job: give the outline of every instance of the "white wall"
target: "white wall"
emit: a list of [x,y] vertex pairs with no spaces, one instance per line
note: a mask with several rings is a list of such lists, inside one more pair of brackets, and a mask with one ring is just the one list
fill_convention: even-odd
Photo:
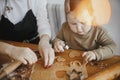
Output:
[[110,0],[110,1],[112,8],[112,14],[110,22],[106,25],[105,24],[105,28],[109,31],[108,32],[116,43],[117,45],[117,49],[118,47],[117,53],[120,54],[120,0]]
[[54,3],[52,4],[58,3],[63,4],[64,2],[64,0],[46,0],[50,3]]
[[[112,15],[109,23],[103,26],[108,30],[108,32],[115,42],[116,42],[118,50],[117,48],[117,54],[120,54],[120,0],[110,0],[110,1],[112,8]],[[57,4],[55,3],[59,4],[63,4],[64,2],[64,0],[48,0],[49,3]]]

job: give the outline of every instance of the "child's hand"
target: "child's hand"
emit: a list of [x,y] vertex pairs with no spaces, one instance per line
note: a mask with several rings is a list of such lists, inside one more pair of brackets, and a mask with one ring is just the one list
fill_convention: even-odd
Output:
[[55,52],[63,52],[65,50],[63,49],[68,49],[69,48],[65,43],[64,41],[60,40],[56,41],[54,44],[54,48]]
[[82,56],[82,58],[83,56],[85,60],[88,61],[96,60],[96,56],[94,52],[90,51],[86,52],[84,52]]

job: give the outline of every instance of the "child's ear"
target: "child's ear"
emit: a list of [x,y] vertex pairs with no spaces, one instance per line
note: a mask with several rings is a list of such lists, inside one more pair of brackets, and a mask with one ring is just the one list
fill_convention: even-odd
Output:
[[65,13],[69,13],[70,11],[70,0],[65,0],[65,5],[64,3],[65,9]]

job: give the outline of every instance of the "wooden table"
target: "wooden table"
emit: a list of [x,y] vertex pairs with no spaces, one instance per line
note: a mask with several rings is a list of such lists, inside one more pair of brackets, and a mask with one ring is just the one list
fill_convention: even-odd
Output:
[[[65,52],[61,53],[57,53],[56,56],[57,58],[61,57],[65,59],[64,61],[58,62],[56,58],[54,63],[50,68],[46,69],[43,67],[43,61],[41,60],[37,63],[35,64],[33,73],[31,75],[31,80],[69,80],[69,78],[66,74],[66,72],[69,68],[70,62],[76,61],[80,61],[82,64],[83,58],[82,59],[81,54],[84,53],[78,50],[66,50]],[[102,71],[108,67],[113,65],[119,62],[120,65],[120,56],[115,56],[109,59],[97,62],[98,61],[87,64],[88,77],[90,77],[96,73]],[[69,56],[70,52],[71,53],[75,53],[74,54],[78,53],[81,55],[71,58]],[[107,74],[109,74],[108,72]]]
[[[62,53],[56,53],[56,58],[53,65],[50,68],[46,69],[43,67],[44,62],[43,64],[44,61],[41,59],[40,58],[38,62],[34,64],[33,70],[30,77],[31,80],[69,80],[69,78],[66,73],[68,69],[69,71],[70,67],[70,63],[76,61],[80,61],[78,62],[82,63],[83,59],[81,56],[83,52],[82,51],[69,49]],[[104,71],[104,69],[106,69],[116,64],[120,64],[120,56],[116,56],[112,57],[112,58],[101,61],[95,61],[87,64],[88,78],[94,75],[99,72]],[[22,46],[29,47],[34,50],[36,51],[38,50],[37,45],[31,44],[22,43],[16,42],[7,41],[8,43],[18,46]],[[8,58],[4,57],[5,56],[0,56],[0,65],[8,61]],[[72,56],[71,59],[69,55],[72,54],[77,54],[77,56]],[[61,61],[58,59],[62,59]],[[96,80],[98,79],[93,79]],[[109,74],[108,72],[107,74]],[[120,69],[119,70],[120,72]]]

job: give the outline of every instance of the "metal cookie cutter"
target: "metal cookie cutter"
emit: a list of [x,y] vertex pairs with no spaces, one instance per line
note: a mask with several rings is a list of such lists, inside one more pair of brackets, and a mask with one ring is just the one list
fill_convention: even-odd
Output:
[[79,76],[82,76],[82,72],[81,71],[77,71],[74,69],[71,71],[73,72],[67,73],[70,78],[70,80],[81,80],[81,77]]

